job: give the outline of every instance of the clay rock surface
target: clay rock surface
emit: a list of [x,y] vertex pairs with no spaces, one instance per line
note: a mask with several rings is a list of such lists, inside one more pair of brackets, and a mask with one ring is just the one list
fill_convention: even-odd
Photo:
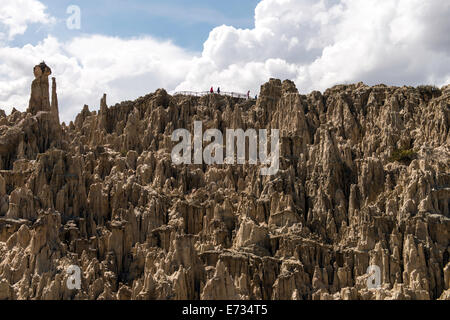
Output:
[[[322,93],[300,94],[292,82],[272,79],[263,85],[258,100],[245,100],[216,95],[200,97],[172,96],[162,89],[139,99],[108,107],[106,95],[101,99],[98,113],[85,106],[73,123],[60,125],[55,80],[49,96],[49,69],[38,67],[35,74],[28,113],[0,114],[0,299],[101,299],[105,300],[154,299],[272,299],[318,300],[345,299],[365,300],[450,299],[450,135],[450,91],[427,87],[393,87],[358,84],[336,86]],[[172,134],[175,129],[185,128],[193,132],[194,121],[202,121],[204,128],[227,129],[280,129],[281,152],[280,170],[275,176],[261,176],[257,165],[174,165],[171,160]],[[81,289],[69,289],[67,268],[75,265],[81,269]],[[367,288],[368,266],[380,267],[380,286],[376,289]]]

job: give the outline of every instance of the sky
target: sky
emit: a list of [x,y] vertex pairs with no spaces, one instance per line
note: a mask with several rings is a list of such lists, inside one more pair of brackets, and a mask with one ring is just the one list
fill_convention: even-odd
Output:
[[98,110],[101,96],[107,92],[109,106],[125,100],[132,100],[161,88],[171,92],[184,90],[203,91],[219,86],[224,91],[259,93],[260,86],[272,77],[293,80],[301,93],[322,90],[337,84],[361,82],[369,84],[410,85],[432,84],[440,87],[450,83],[450,1],[428,0],[232,0],[225,1],[189,0],[0,0],[0,109],[10,112],[13,107],[24,112],[28,105],[33,66],[44,60],[51,67],[58,84],[58,94],[61,119],[67,122],[73,120],[86,103],[93,110]]

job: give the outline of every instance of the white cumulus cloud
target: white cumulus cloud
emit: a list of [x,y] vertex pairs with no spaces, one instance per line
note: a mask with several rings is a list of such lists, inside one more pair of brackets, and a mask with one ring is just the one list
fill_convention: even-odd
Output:
[[184,81],[179,85],[177,89],[202,88],[214,84],[233,90],[245,91],[250,88],[256,93],[261,83],[266,81],[268,77],[287,78],[294,80],[301,91],[322,90],[337,83],[365,81],[370,84],[383,83],[397,85],[407,84],[412,85],[427,83],[442,85],[447,81],[450,75],[450,18],[450,2],[435,0],[387,0],[383,1],[373,0],[261,0],[255,11],[255,27],[251,29],[238,29],[231,26],[221,26],[214,29],[205,43],[202,55],[195,63]]
[[27,29],[28,25],[33,23],[48,24],[55,22],[55,19],[46,13],[46,7],[40,1],[34,0],[1,0],[0,7],[1,5],[0,14],[0,40],[4,39],[11,40],[18,35],[24,34]]
[[53,76],[57,78],[59,106],[62,120],[67,121],[73,120],[76,114],[81,111],[84,104],[88,104],[92,110],[98,109],[100,99],[103,93],[108,93],[108,103],[115,103],[136,98],[151,92],[159,88],[174,88],[184,77],[187,72],[193,55],[169,42],[162,42],[149,37],[126,39],[96,35],[75,38],[65,44],[50,36],[35,45],[27,45],[23,47],[6,47],[0,48],[0,107],[8,112],[14,107],[22,111],[27,108],[30,90],[30,84],[33,79],[32,70],[35,65],[43,60],[52,68]]

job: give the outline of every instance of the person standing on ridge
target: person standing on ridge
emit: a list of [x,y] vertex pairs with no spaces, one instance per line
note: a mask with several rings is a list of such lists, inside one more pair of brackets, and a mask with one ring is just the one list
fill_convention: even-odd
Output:
[[247,93],[247,99],[250,99],[250,89]]
[[214,92],[213,87],[211,87],[210,92],[212,95]]
[[221,90],[220,92],[220,87],[218,87],[217,92],[220,96],[220,94]]

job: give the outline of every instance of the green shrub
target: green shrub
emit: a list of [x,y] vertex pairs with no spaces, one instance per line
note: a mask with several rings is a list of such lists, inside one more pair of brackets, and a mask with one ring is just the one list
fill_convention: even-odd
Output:
[[436,86],[432,85],[420,85],[422,86],[418,86],[417,88],[421,94],[439,95],[441,94],[441,90]]
[[409,165],[413,160],[417,158],[417,153],[412,149],[399,149],[395,151],[394,152],[390,159],[390,162],[398,162],[402,163],[407,164]]

